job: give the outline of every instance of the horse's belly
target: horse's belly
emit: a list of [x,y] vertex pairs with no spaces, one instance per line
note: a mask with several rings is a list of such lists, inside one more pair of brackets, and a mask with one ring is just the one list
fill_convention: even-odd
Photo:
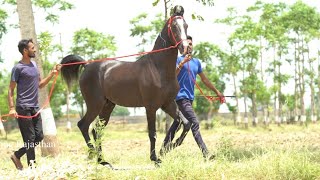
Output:
[[113,88],[108,88],[107,93],[106,91],[105,97],[112,102],[118,105],[128,107],[143,107],[142,99],[140,93],[134,88],[124,87],[126,88],[119,88],[111,87]]

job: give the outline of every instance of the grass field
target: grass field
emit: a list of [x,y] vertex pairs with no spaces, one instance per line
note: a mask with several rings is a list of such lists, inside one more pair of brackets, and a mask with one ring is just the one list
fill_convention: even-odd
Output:
[[[112,170],[97,164],[87,158],[87,149],[80,132],[76,127],[68,134],[63,127],[58,129],[58,135],[60,155],[54,158],[40,156],[40,148],[36,148],[38,165],[35,170],[27,169],[17,172],[9,156],[22,144],[19,130],[11,132],[6,139],[1,139],[0,144],[1,159],[0,168],[0,179],[100,179],[223,179],[320,179],[320,124],[311,124],[307,126],[293,125],[283,125],[279,127],[271,124],[268,128],[260,127],[245,129],[233,126],[225,126],[217,125],[211,130],[201,130],[202,135],[210,151],[218,156],[214,162],[203,160],[201,153],[190,132],[182,145],[161,158],[163,162],[158,169],[149,159],[149,152],[150,146],[145,124],[121,125],[111,124],[106,127],[103,138],[103,151],[105,159],[120,170]],[[159,152],[164,135],[159,132],[155,148]],[[22,157],[22,162],[26,167],[26,157]]]

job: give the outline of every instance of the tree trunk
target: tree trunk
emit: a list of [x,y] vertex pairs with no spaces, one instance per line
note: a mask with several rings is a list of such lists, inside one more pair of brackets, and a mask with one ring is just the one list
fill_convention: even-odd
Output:
[[[4,138],[7,139],[7,135],[2,122],[0,119],[0,136],[6,137]],[[1,112],[0,115],[1,117]]]
[[[244,92],[244,105],[245,109],[244,116],[244,123],[246,130],[248,127],[248,121],[247,106],[247,92]],[[245,79],[245,74],[244,76],[245,72],[243,69],[243,79]],[[246,87],[246,84],[243,84],[244,88]]]
[[254,92],[252,95],[252,115],[253,115],[252,120],[252,124],[255,128],[256,127],[258,123],[257,112],[256,98],[256,94]]
[[239,124],[240,126],[241,120],[239,105],[239,101],[237,88],[236,84],[235,75],[233,74],[232,73],[233,83],[235,93],[236,105],[236,111],[235,115],[236,115],[235,119],[235,123],[234,124],[238,126]]
[[[263,71],[264,73],[263,58],[262,47],[263,49],[262,40],[262,36],[260,36],[260,41],[259,39],[260,45],[259,44],[260,60],[260,68],[261,80],[264,84],[265,83],[264,80],[264,75]],[[263,122],[266,126],[267,123],[267,121],[266,123],[267,119],[265,111],[265,108],[266,104],[265,106],[264,102],[260,105],[262,106],[261,108],[263,109],[261,109],[263,113]]]
[[66,131],[69,132],[70,132],[72,127],[71,122],[69,118],[70,110],[70,103],[69,96],[70,94],[68,89],[67,87],[66,96],[66,103],[67,107],[66,112],[67,110],[66,114],[67,112],[67,120]]
[[[36,33],[33,13],[32,4],[31,0],[17,0],[17,10],[19,18],[19,27],[20,25],[21,38],[24,39],[32,38],[35,45],[36,51],[36,56],[35,60],[38,66],[39,72],[41,77],[43,77],[43,73],[42,64],[41,58],[39,50],[39,46],[37,42],[37,37]],[[43,125],[44,139],[41,145],[41,151],[43,156],[49,155],[53,156],[57,155],[59,151],[57,138],[56,137],[56,128],[50,105],[45,109],[43,110],[47,112],[42,117]],[[39,103],[42,108],[48,96],[48,92],[46,88],[44,88],[39,91]],[[45,126],[50,125],[50,128]]]
[[299,118],[298,107],[298,102],[299,98],[298,89],[299,84],[298,73],[299,72],[298,67],[298,61],[297,44],[297,40],[293,43],[295,44],[294,57],[295,70],[295,74],[294,76],[295,80],[294,83],[295,81],[294,96],[294,123],[296,123],[297,122]]
[[[278,69],[278,79],[279,77],[278,82],[279,86],[278,93],[278,101],[279,109],[278,114],[279,118],[278,122],[279,120],[279,124],[283,122],[285,118],[283,117],[286,115],[283,115],[282,108],[282,103],[281,99],[282,93],[282,86],[281,75],[282,77],[281,70],[281,66],[279,62]],[[280,49],[279,61],[281,61],[281,51]]]
[[[274,120],[276,124],[280,125],[279,122],[278,112],[277,107],[277,93],[275,90],[274,95]],[[274,64],[273,62],[274,75],[273,80],[275,82],[273,82],[275,86],[277,83],[277,78],[276,80],[277,75],[276,62],[276,46],[274,46],[273,49],[274,50],[273,55],[274,56],[273,59]]]
[[306,122],[305,105],[304,101],[305,87],[305,82],[304,78],[305,68],[304,70],[305,62],[305,57],[303,52],[304,44],[303,40],[302,38],[302,43],[301,48],[303,49],[299,52],[301,52],[302,59],[301,57],[301,64],[302,62],[301,69],[301,73],[299,75],[300,81],[301,79],[300,83],[301,81],[300,88],[300,100],[301,108],[300,106],[301,110],[301,122],[304,123]]
[[315,109],[315,104],[314,99],[315,95],[314,84],[314,75],[313,73],[315,72],[313,66],[313,61],[310,57],[310,50],[308,44],[307,45],[307,53],[309,65],[310,78],[310,82],[309,84],[311,92],[310,97],[311,100],[310,111],[311,109],[310,114],[311,120],[314,124],[316,122]]
[[316,110],[317,114],[317,121],[320,116],[320,50],[318,50],[318,75],[317,79],[318,77],[317,82],[318,82],[317,85],[318,89],[317,98],[317,112]]

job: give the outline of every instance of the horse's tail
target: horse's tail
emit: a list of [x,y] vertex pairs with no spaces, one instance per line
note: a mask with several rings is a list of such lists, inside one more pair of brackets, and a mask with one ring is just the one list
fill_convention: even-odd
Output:
[[85,60],[81,57],[77,55],[68,55],[61,60],[61,64],[70,64],[68,65],[62,66],[61,71],[61,73],[63,78],[66,82],[69,88],[74,81],[78,81],[81,68],[82,67],[84,67],[84,62]]

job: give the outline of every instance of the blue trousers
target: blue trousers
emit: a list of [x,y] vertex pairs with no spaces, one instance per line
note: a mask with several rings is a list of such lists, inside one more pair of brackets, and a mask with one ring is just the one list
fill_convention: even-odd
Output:
[[[206,156],[208,155],[208,150],[202,138],[199,127],[199,122],[196,116],[192,107],[192,101],[187,99],[182,99],[175,102],[177,103],[179,109],[182,114],[186,119],[188,123],[186,126],[184,123],[184,129],[182,134],[181,135],[173,145],[173,148],[177,146],[181,145],[188,131],[191,129],[193,136],[197,144],[205,157]],[[181,122],[179,119],[175,119],[168,131],[164,140],[163,147],[167,147],[169,143],[171,143],[174,138],[175,134],[179,129],[180,124],[181,126]]]

